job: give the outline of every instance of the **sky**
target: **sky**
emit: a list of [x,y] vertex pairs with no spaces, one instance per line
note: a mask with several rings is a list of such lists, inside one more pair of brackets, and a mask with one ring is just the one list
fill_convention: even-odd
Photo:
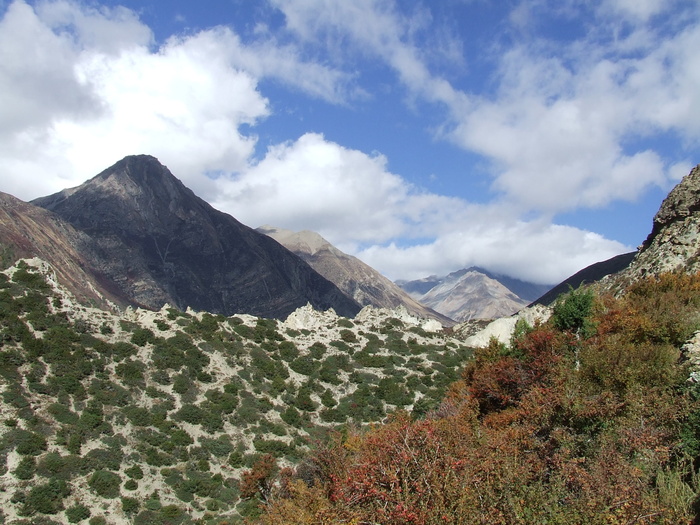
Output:
[[700,4],[696,0],[305,0],[0,0],[0,190],[26,201],[78,185],[130,154],[153,154],[200,197],[249,226],[271,225],[287,229],[316,231],[340,249],[358,257],[392,279],[415,279],[474,266],[540,284],[555,284],[588,265],[637,248],[651,230],[652,219],[664,197],[700,159]]

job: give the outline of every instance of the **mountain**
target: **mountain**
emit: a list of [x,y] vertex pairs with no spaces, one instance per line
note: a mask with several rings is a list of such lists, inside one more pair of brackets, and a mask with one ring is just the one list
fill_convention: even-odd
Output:
[[571,288],[575,289],[584,284],[589,284],[600,280],[607,276],[619,272],[628,267],[636,255],[636,252],[630,252],[613,257],[607,260],[595,263],[581,270],[565,280],[531,303],[530,307],[535,304],[550,305],[555,302],[560,295],[568,292]]
[[419,303],[397,285],[357,258],[342,252],[317,233],[309,231],[295,232],[270,226],[263,226],[257,230],[271,237],[304,260],[321,275],[333,283],[348,296],[361,305],[392,309],[403,305],[409,313],[425,318],[435,319],[447,326],[454,325],[453,320]]
[[108,309],[115,305],[122,306],[128,305],[128,299],[103,275],[93,269],[90,262],[97,259],[96,248],[91,238],[54,213],[22,201],[8,194],[0,193],[0,247],[2,251],[2,267],[6,267],[17,259],[38,257],[51,264],[59,281],[82,303],[89,304]]
[[128,156],[80,186],[31,201],[36,205],[51,211],[93,240],[97,256],[92,262],[93,267],[112,282],[121,295],[128,297],[133,302],[157,309],[167,303],[183,310],[187,308],[223,314],[247,313],[263,317],[283,318],[307,303],[321,310],[332,308],[340,315],[354,316],[360,307],[298,257],[268,237],[242,224],[232,217],[215,209],[199,198],[153,156]]
[[544,285],[539,285],[497,275],[477,267],[472,267],[454,272],[444,277],[433,276],[415,281],[401,281],[397,283],[415,299],[433,309],[458,321],[466,321],[472,319],[489,319],[512,315],[551,287]]

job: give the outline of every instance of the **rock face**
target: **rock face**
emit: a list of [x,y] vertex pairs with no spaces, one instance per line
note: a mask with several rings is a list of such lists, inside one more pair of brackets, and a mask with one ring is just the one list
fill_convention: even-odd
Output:
[[449,316],[443,315],[423,305],[410,296],[397,285],[357,258],[342,252],[317,233],[309,231],[295,232],[270,226],[263,226],[256,230],[271,237],[304,260],[321,275],[336,285],[344,293],[362,306],[372,306],[377,308],[394,309],[402,306],[410,313],[418,317],[437,320],[443,325],[451,326],[455,323]]
[[[473,319],[492,319],[511,315],[527,305],[531,301],[550,287],[527,283],[513,279],[506,279],[504,284],[503,279],[476,267],[456,271],[443,278],[434,277],[401,283],[401,287],[412,295],[415,299],[441,313],[461,322]],[[519,290],[525,297],[518,295],[513,289]]]
[[94,241],[99,256],[93,262],[93,266],[115,284],[120,293],[135,302],[157,310],[166,302],[183,310],[187,308],[224,314],[245,313],[263,317],[283,318],[307,303],[321,310],[332,308],[340,315],[353,317],[361,308],[300,259],[271,239],[242,224],[229,215],[217,211],[187,188],[152,156],[140,155],[127,157],[80,186],[38,199],[32,203],[55,213]]
[[696,272],[700,270],[700,165],[698,165],[671,191],[654,217],[652,231],[639,249],[634,259],[629,266],[615,277],[614,282],[623,284],[633,282],[647,275],[654,275],[664,272],[680,270],[687,272]]

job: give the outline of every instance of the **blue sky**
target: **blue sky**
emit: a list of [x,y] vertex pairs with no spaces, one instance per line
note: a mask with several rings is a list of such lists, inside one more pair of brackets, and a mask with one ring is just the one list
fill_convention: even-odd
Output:
[[634,249],[650,232],[652,219],[665,195],[700,159],[700,4],[695,0],[466,0],[420,1],[250,0],[0,1],[0,190],[27,200],[80,184],[127,154],[152,153],[198,195],[252,227],[268,224],[294,230],[311,229],[394,279],[440,275],[472,265],[539,283],[556,283],[588,264]]

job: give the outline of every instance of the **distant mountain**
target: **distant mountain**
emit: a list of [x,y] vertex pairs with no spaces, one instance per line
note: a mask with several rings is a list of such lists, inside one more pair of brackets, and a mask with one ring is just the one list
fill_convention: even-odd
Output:
[[511,315],[548,290],[549,286],[535,284],[497,275],[477,267],[472,267],[454,272],[444,277],[433,276],[415,281],[402,281],[396,282],[415,299],[441,313],[459,321],[474,319],[489,319]]
[[140,155],[127,157],[80,186],[31,201],[36,205],[55,213],[93,241],[92,267],[114,284],[119,293],[133,302],[158,309],[166,302],[181,309],[189,308],[228,315],[246,313],[263,317],[283,318],[307,303],[321,310],[332,308],[340,315],[354,316],[361,307],[299,258],[268,237],[242,224],[229,215],[216,210],[189,190],[154,157]]
[[402,305],[411,313],[420,317],[436,319],[448,327],[454,324],[453,320],[419,303],[397,285],[357,258],[342,252],[317,233],[310,231],[295,232],[270,226],[263,226],[257,230],[271,237],[304,260],[319,273],[337,286],[342,291],[362,306],[393,309]]

